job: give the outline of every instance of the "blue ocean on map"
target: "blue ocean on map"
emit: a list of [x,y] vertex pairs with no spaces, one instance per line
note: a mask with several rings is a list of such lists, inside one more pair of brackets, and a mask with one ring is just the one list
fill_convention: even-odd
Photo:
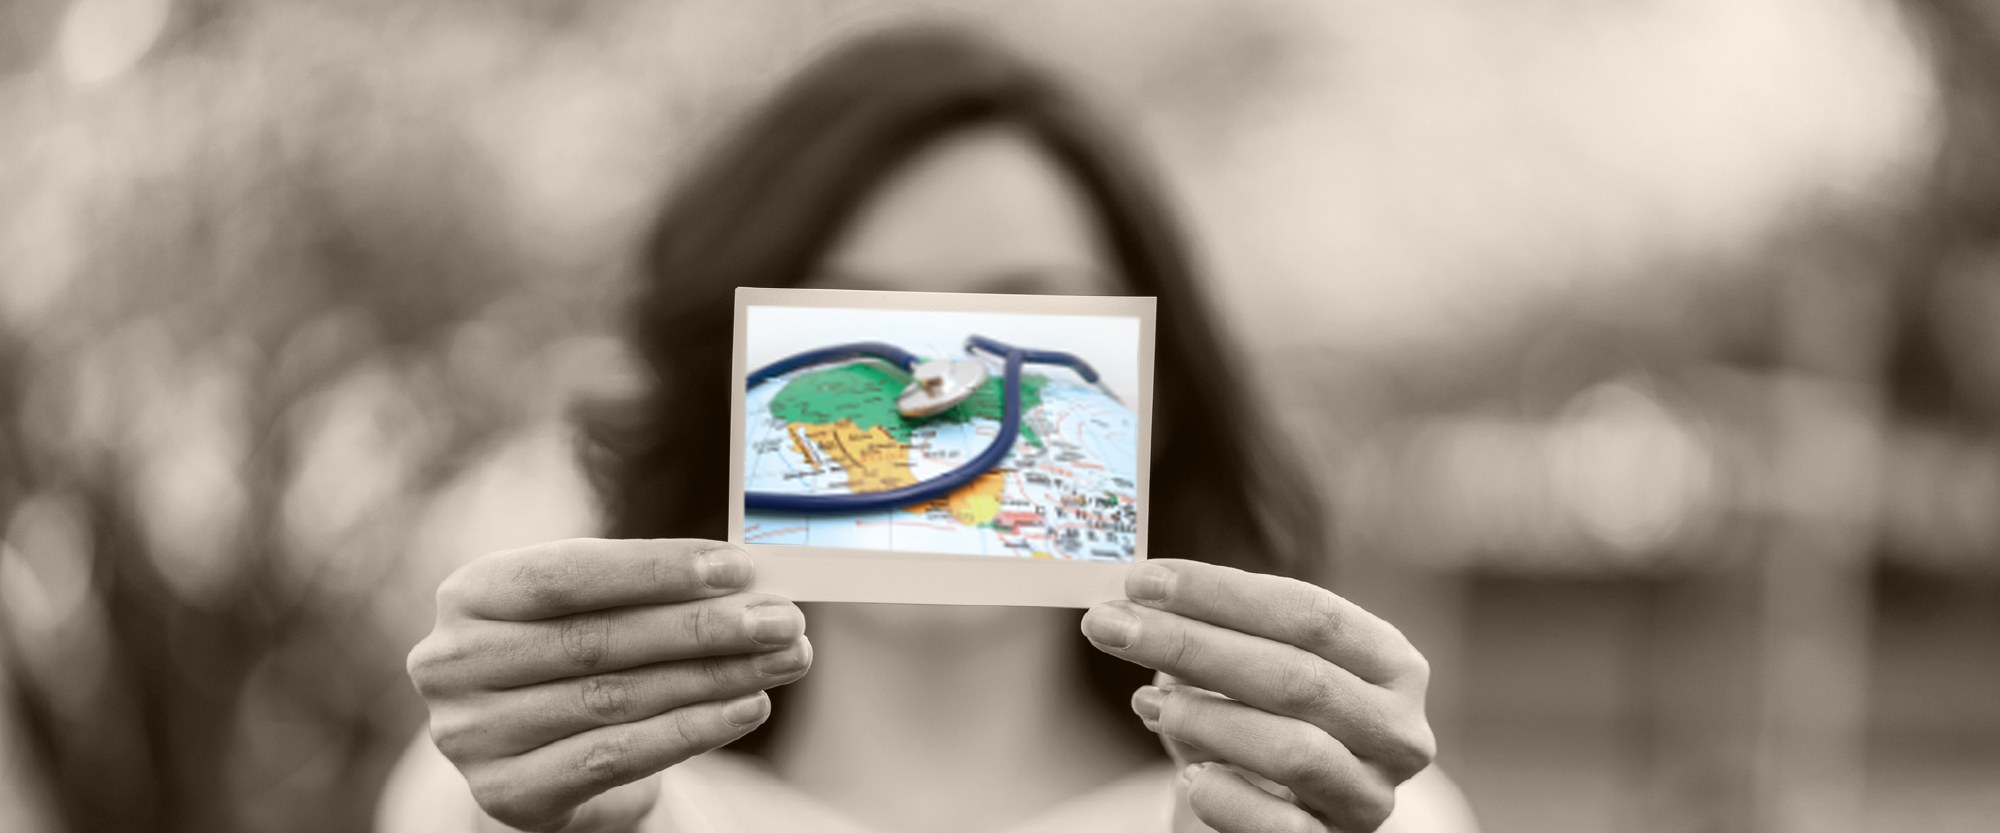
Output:
[[[945,498],[891,510],[845,515],[745,514],[745,543],[1068,560],[1131,561],[1137,547],[1139,422],[1131,406],[1061,366],[1029,365],[1022,375],[1022,431],[1001,464]],[[745,489],[752,491],[804,494],[861,493],[909,485],[951,471],[978,455],[1000,431],[1001,385],[1000,360],[986,356],[992,374],[981,390],[966,402],[936,417],[906,419],[895,411],[894,396],[908,380],[903,370],[883,361],[863,360],[804,369],[758,386],[745,397]],[[963,337],[934,333],[933,340],[899,345],[925,358],[963,358]]]

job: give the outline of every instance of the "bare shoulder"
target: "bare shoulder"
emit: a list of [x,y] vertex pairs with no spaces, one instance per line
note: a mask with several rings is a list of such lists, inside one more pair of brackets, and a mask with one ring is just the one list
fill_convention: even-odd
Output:
[[1479,828],[1469,803],[1460,789],[1440,767],[1433,765],[1398,787],[1395,810],[1377,833],[1477,833]]

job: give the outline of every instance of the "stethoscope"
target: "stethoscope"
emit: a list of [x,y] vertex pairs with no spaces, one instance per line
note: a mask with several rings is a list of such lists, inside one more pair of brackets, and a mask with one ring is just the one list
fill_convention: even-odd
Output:
[[[743,504],[748,511],[800,514],[856,513],[891,509],[938,499],[969,484],[998,465],[1017,441],[1021,416],[1020,373],[1027,363],[1063,365],[1102,390],[1097,372],[1081,358],[1066,352],[1023,349],[975,334],[964,343],[967,353],[983,352],[1000,357],[1004,363],[1003,413],[999,432],[979,456],[949,471],[911,485],[887,490],[853,494],[813,495],[746,491]],[[895,365],[911,375],[911,382],[897,398],[898,412],[914,419],[941,413],[969,399],[990,377],[986,364],[975,356],[952,360],[920,361],[914,354],[880,341],[838,345],[802,352],[764,366],[747,376],[748,390],[780,376],[811,366],[875,357]]]

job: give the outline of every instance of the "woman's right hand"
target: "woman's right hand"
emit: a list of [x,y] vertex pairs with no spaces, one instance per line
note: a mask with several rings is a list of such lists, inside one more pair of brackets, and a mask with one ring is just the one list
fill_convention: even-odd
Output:
[[753,576],[751,560],[727,543],[694,539],[648,540],[571,539],[485,555],[452,573],[438,588],[436,627],[409,654],[407,670],[430,711],[430,730],[437,747],[460,769],[482,809],[506,825],[530,831],[586,830],[628,825],[650,809],[658,791],[656,783],[602,795],[744,735],[769,717],[767,689],[802,678],[813,660],[801,610],[782,597],[741,592]]

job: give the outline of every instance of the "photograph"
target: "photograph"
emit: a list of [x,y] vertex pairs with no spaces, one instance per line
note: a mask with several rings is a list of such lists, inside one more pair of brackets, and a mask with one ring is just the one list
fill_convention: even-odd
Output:
[[2000,791],[2000,0],[1408,0],[847,0],[0,0],[0,833],[1997,833]]
[[1045,315],[976,311],[993,296],[965,296],[962,311],[751,305],[745,334],[749,364],[742,454],[744,542],[818,548],[1120,562],[1136,559],[1140,525],[1140,361],[1144,348],[1137,316]]

